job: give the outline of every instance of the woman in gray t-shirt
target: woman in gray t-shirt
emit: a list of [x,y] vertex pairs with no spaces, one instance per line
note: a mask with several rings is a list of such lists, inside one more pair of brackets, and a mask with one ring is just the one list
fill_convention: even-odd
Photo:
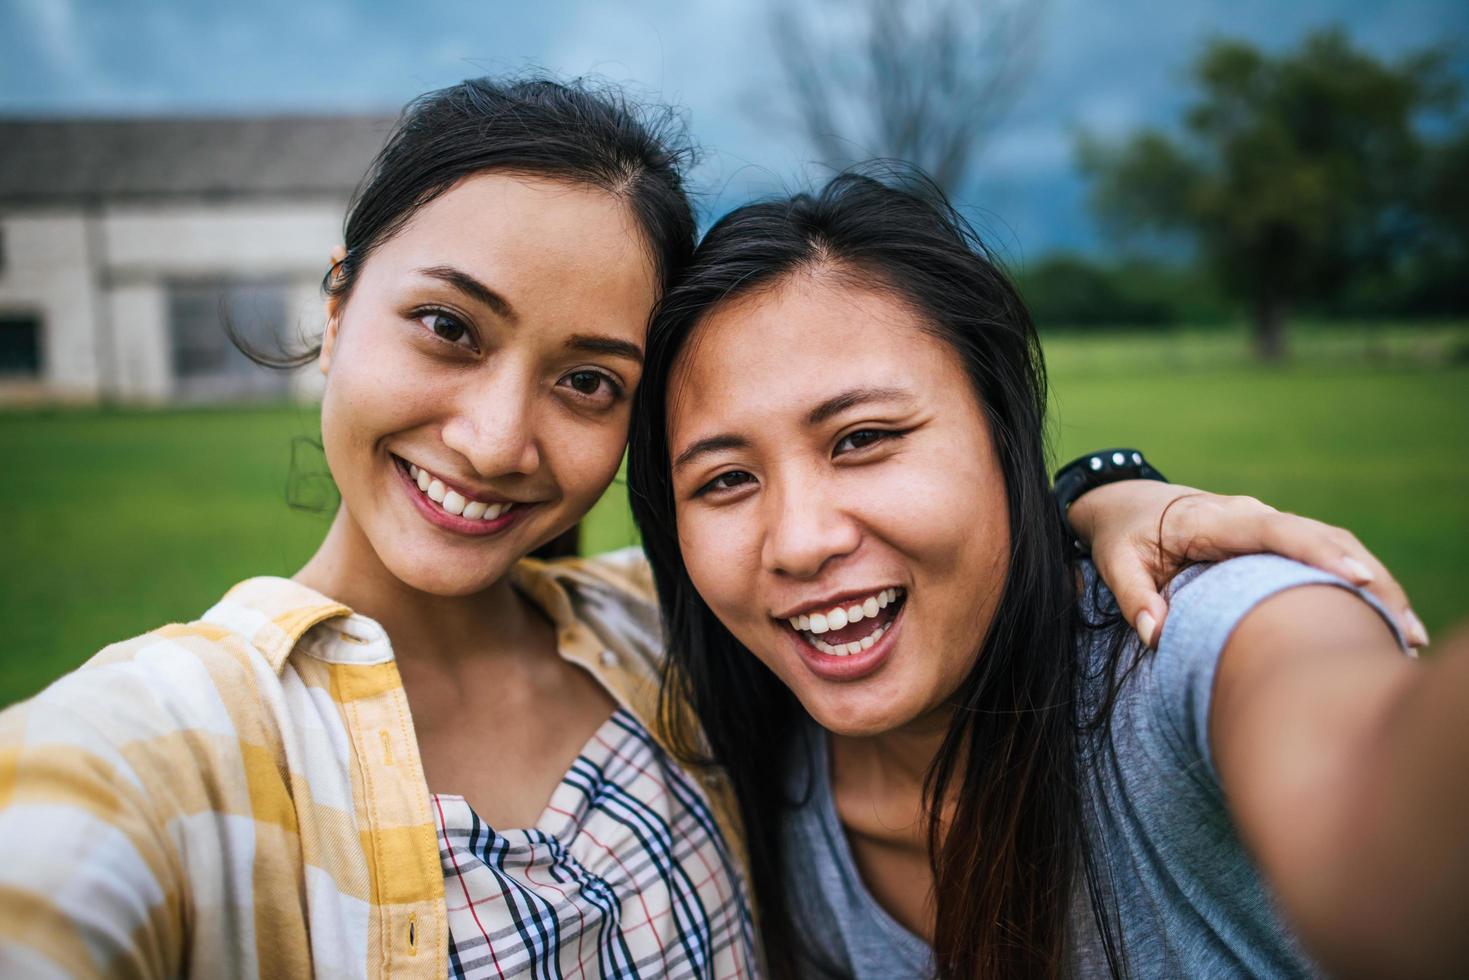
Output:
[[1158,636],[1140,617],[1128,628],[1087,566],[1071,553],[1045,477],[1045,373],[1025,306],[937,191],[845,175],[814,195],[743,207],[717,223],[653,320],[631,444],[630,489],[671,635],[668,685],[695,704],[709,741],[683,740],[725,766],[741,799],[762,932],[772,972],[868,976],[1287,975],[1327,971],[1437,975],[1469,970],[1469,939],[1457,919],[1469,891],[1469,796],[1457,785],[1469,759],[1469,651],[1414,665],[1381,611],[1331,577],[1276,558],[1243,558],[1180,579],[1156,656],[1138,641]]

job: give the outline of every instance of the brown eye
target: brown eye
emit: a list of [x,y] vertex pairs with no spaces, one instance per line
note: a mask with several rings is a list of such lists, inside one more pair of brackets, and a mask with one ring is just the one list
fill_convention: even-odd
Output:
[[451,342],[457,342],[466,332],[462,324],[450,317],[441,314],[437,314],[432,317],[432,328],[436,334],[442,338]]
[[578,369],[565,374],[557,381],[558,386],[570,390],[581,404],[590,406],[598,410],[610,408],[622,399],[624,389],[618,381],[603,371],[588,369]]
[[695,491],[694,496],[698,497],[721,492],[735,490],[754,482],[754,476],[746,471],[735,470],[726,472],[716,477]]
[[476,349],[468,326],[459,318],[445,311],[439,310],[426,310],[416,315],[418,322],[440,339],[448,343],[470,349]]
[[869,446],[892,434],[881,430],[866,429],[853,432],[839,441],[836,448],[838,452],[859,450]]
[[606,383],[605,377],[597,372],[587,371],[578,371],[568,376],[568,382],[570,386],[579,392],[586,395],[594,395],[602,384]]

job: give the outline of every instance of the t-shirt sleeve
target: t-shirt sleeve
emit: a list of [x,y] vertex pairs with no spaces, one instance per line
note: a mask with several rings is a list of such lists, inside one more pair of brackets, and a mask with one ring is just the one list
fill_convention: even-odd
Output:
[[1218,777],[1209,744],[1209,714],[1217,666],[1225,644],[1241,620],[1260,603],[1285,589],[1308,585],[1333,585],[1354,592],[1381,615],[1405,653],[1408,649],[1391,616],[1374,596],[1327,572],[1275,555],[1250,555],[1193,570],[1176,580],[1158,651],[1153,657],[1148,679],[1151,710],[1160,714],[1171,735],[1183,742],[1191,755],[1205,763],[1217,782]]

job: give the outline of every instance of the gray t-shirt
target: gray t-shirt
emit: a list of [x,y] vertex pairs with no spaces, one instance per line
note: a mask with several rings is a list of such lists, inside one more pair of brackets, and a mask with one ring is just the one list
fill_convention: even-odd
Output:
[[[1160,651],[1144,658],[1122,685],[1112,716],[1110,750],[1084,769],[1089,845],[1101,864],[1127,973],[1140,977],[1312,976],[1317,972],[1285,928],[1268,887],[1246,854],[1227,810],[1208,741],[1208,718],[1216,665],[1226,641],[1242,617],[1264,599],[1288,587],[1320,583],[1352,588],[1334,576],[1279,557],[1259,555],[1189,569],[1175,580]],[[790,765],[791,788],[807,800],[787,817],[784,832],[787,890],[798,937],[812,955],[810,974],[893,980],[932,976],[929,946],[884,911],[861,881],[832,801],[825,736],[813,724]],[[1073,976],[1107,976],[1108,968],[1088,904],[1079,888],[1073,914]],[[1089,629],[1078,639],[1079,653],[1095,672],[1104,665],[1109,632]],[[1086,591],[1099,606],[1111,605],[1111,598],[1100,585]],[[1130,663],[1138,641],[1134,635],[1121,663]]]

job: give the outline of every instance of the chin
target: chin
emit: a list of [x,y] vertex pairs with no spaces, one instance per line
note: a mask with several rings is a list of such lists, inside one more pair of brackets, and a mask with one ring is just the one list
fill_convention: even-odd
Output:
[[433,561],[422,555],[412,556],[400,556],[400,560],[385,563],[392,574],[410,588],[429,595],[452,598],[474,595],[487,589],[506,574],[513,563],[513,556],[507,561],[491,555],[486,562],[468,566],[462,559]]
[[901,701],[896,701],[875,690],[869,691],[851,690],[834,695],[828,691],[808,691],[798,691],[798,698],[810,716],[826,730],[839,735],[856,738],[880,735],[903,727],[923,712],[919,708],[907,709]]

